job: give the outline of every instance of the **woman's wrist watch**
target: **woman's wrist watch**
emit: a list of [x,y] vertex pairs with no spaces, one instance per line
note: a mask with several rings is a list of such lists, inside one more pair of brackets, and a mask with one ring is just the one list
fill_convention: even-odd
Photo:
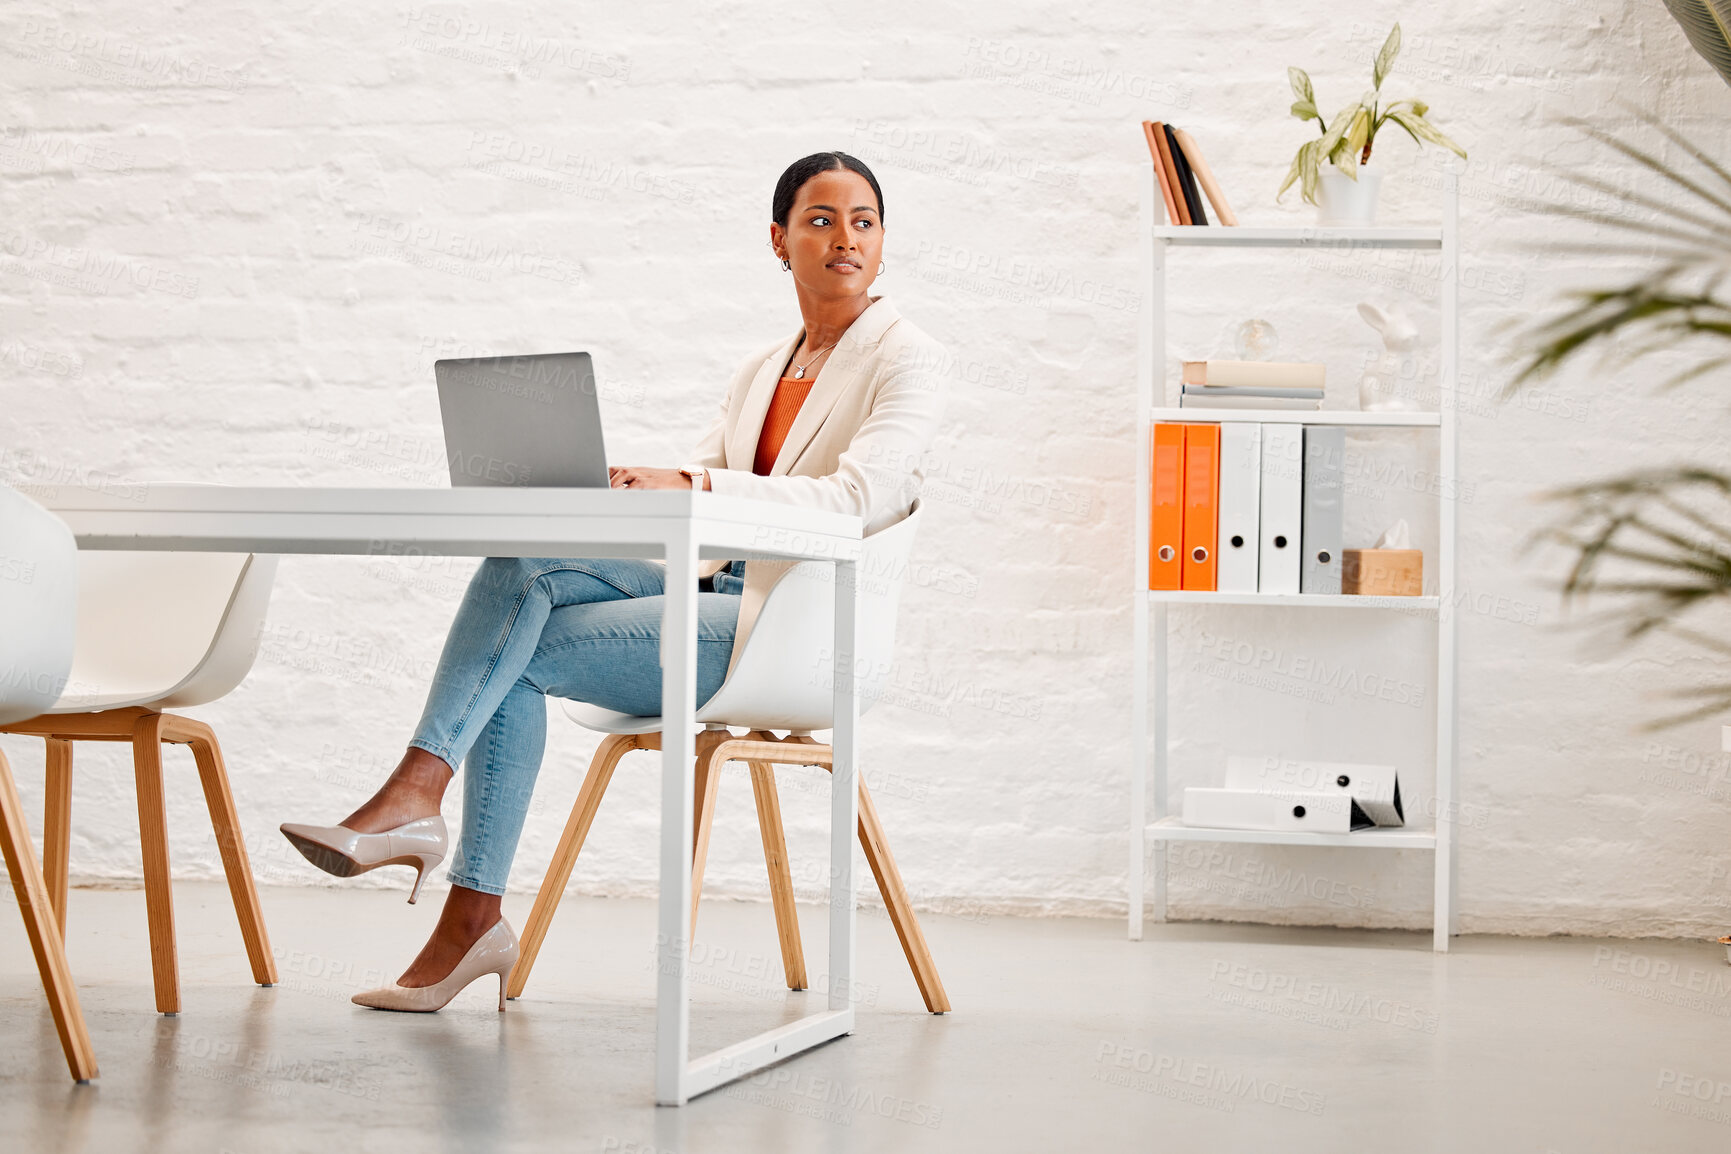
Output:
[[685,466],[678,471],[690,480],[693,491],[706,489],[706,480],[707,470],[700,466]]

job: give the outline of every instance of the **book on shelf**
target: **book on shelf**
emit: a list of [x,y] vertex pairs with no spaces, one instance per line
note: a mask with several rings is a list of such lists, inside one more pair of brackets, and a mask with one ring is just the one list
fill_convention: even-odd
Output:
[[1322,400],[1325,391],[1320,388],[1288,388],[1268,386],[1204,385],[1186,384],[1181,386],[1181,394],[1203,396],[1235,396]]
[[1174,128],[1174,133],[1181,148],[1216,215],[1220,225],[1237,226],[1239,222],[1226,200],[1224,193],[1209,167],[1193,137],[1183,129]]
[[1224,192],[1193,137],[1186,131],[1164,122],[1143,120],[1142,125],[1161,192],[1166,221],[1171,224],[1194,225],[1210,224],[1203,201],[1213,208],[1218,224],[1236,226],[1240,223],[1226,200]]
[[1178,220],[1177,212],[1171,187],[1166,176],[1157,140],[1154,121],[1143,121],[1142,123],[1165,209],[1165,219],[1174,222]]
[[1181,383],[1193,385],[1323,389],[1325,383],[1325,366],[1320,363],[1220,360],[1182,361]]
[[1191,167],[1181,148],[1171,125],[1166,123],[1164,130],[1177,172],[1179,181],[1191,221],[1194,225],[1208,225],[1208,221]]
[[1170,191],[1175,212],[1171,218],[1172,224],[1191,225],[1192,221],[1179,181],[1176,166],[1171,153],[1171,147],[1162,122],[1154,121],[1152,127],[1160,163],[1157,167],[1161,179]]
[[1187,390],[1179,396],[1179,408],[1224,410],[1231,409],[1264,410],[1319,410],[1321,406],[1320,398],[1273,396],[1226,396],[1214,395],[1214,390],[1200,392]]

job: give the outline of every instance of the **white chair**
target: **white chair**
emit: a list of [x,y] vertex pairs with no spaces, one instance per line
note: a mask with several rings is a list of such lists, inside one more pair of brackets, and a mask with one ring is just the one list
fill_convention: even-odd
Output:
[[29,720],[0,726],[0,732],[42,736],[47,744],[47,796],[43,858],[47,887],[64,934],[70,836],[72,741],[128,742],[132,744],[156,1004],[161,1013],[179,1013],[180,996],[166,825],[161,746],[164,742],[191,746],[255,981],[275,985],[277,976],[219,744],[209,725],[162,710],[203,704],[227,694],[245,677],[255,659],[277,561],[273,555],[88,551],[79,558],[77,645],[66,690],[51,707]]
[[[73,661],[78,560],[74,538],[64,522],[12,490],[0,485],[0,666],[0,724],[33,717],[58,698]],[[98,1076],[97,1065],[43,876],[38,866],[8,762],[0,751],[0,845],[60,1041],[73,1078],[81,1083]]]
[[[697,737],[692,913],[694,927],[721,768],[732,759],[749,764],[788,988],[806,989],[807,981],[773,768],[775,764],[833,767],[831,747],[813,741],[809,732],[834,725],[829,653],[833,645],[834,567],[826,563],[804,562],[794,566],[772,587],[726,681],[695,715],[706,727]],[[661,718],[625,715],[584,703],[566,702],[566,713],[586,728],[607,734],[595,753],[520,940],[520,956],[509,982],[509,997],[520,996],[612,774],[623,755],[634,749],[660,750]],[[858,679],[862,714],[881,696],[890,669],[897,604],[919,522],[918,504],[907,518],[867,538],[858,570],[861,651],[855,668],[869,671]],[[859,838],[927,1008],[937,1014],[951,1007],[886,839],[862,772],[859,776]],[[742,737],[733,736],[728,726],[750,730]],[[788,737],[776,739],[771,729],[789,730]]]

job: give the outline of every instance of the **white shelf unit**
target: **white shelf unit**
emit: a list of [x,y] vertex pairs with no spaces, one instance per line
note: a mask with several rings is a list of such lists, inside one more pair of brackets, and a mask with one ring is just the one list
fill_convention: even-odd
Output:
[[[1150,904],[1154,921],[1167,920],[1167,844],[1186,841],[1413,850],[1434,854],[1433,946],[1445,952],[1455,929],[1455,877],[1454,831],[1457,722],[1455,577],[1457,509],[1448,495],[1457,492],[1458,194],[1452,183],[1445,190],[1441,226],[1369,228],[1175,226],[1157,224],[1161,201],[1151,164],[1141,166],[1140,204],[1142,276],[1147,292],[1141,314],[1138,395],[1137,547],[1133,607],[1133,719],[1128,933],[1140,940]],[[1168,619],[1172,607],[1188,605],[1276,605],[1293,609],[1353,609],[1434,614],[1436,631],[1435,827],[1323,834],[1190,828],[1168,812]],[[1426,561],[1437,582],[1435,595],[1414,597],[1154,591],[1147,589],[1150,546],[1152,426],[1156,421],[1292,423],[1357,427],[1436,428],[1439,433],[1439,540],[1436,556]],[[1396,413],[1320,410],[1187,409],[1166,407],[1166,251],[1172,247],[1284,249],[1428,249],[1440,252],[1440,367],[1438,412]],[[1431,807],[1410,798],[1408,820]],[[1156,849],[1149,871],[1149,843]]]

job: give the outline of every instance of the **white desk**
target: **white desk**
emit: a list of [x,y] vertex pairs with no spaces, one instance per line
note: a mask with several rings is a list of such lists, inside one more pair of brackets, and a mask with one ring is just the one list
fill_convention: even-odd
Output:
[[[669,574],[662,636],[663,734],[655,1093],[658,1104],[673,1105],[852,1031],[856,876],[853,837],[858,822],[857,705],[850,675],[858,641],[854,570],[861,553],[859,518],[702,492],[469,488],[456,490],[267,488],[148,484],[97,490],[69,486],[31,489],[31,495],[67,521],[81,549],[166,550],[307,554],[619,557],[665,558]],[[831,824],[830,985],[827,1009],[694,1060],[689,1057],[689,939],[696,689],[697,562],[722,558],[822,560],[836,564],[834,769]]]

